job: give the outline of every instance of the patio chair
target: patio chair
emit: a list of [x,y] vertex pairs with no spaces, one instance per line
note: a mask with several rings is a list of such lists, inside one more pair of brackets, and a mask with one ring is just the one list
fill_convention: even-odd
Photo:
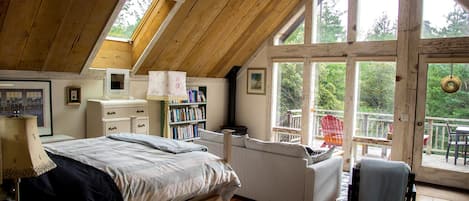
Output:
[[320,146],[323,147],[342,146],[343,138],[343,122],[337,118],[329,114],[321,118],[321,128],[324,138],[324,143]]
[[[447,131],[447,137],[448,141],[446,155],[446,162],[448,162],[449,153],[451,145],[452,146],[456,146],[456,139],[455,141],[456,136],[456,132],[451,131],[451,129],[448,122],[446,123]],[[460,141],[458,140],[457,145],[462,147],[462,150],[460,151],[464,152],[464,165],[466,165],[467,157],[468,145],[469,147],[468,141],[468,137],[466,136],[464,136],[464,140]],[[456,155],[456,151],[459,151],[455,149],[455,166],[457,161]]]

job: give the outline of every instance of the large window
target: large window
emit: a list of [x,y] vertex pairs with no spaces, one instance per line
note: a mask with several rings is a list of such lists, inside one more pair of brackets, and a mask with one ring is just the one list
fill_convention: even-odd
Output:
[[108,32],[108,37],[129,40],[139,24],[143,17],[146,11],[149,7],[152,1],[150,0],[127,0],[124,4],[109,33]]
[[357,97],[356,130],[355,136],[360,136],[382,138],[386,138],[386,134],[391,130],[394,110],[394,90],[395,86],[396,64],[395,62],[357,62],[358,75],[357,82],[358,82]]
[[358,16],[357,41],[374,41],[393,40],[397,40],[397,22],[398,4],[398,0],[358,0]]
[[321,1],[317,1],[317,5],[313,6],[316,8],[313,13],[314,14],[313,21],[313,42],[318,43],[346,42],[347,24],[347,0],[323,0]]
[[453,0],[423,0],[423,12],[422,25],[421,38],[437,38],[460,37],[469,36],[469,12],[463,9],[462,6],[457,3]]
[[277,82],[276,93],[277,97],[276,114],[276,121],[275,126],[282,127],[301,128],[301,117],[303,81],[303,62],[283,62],[281,63],[275,63],[277,71]]

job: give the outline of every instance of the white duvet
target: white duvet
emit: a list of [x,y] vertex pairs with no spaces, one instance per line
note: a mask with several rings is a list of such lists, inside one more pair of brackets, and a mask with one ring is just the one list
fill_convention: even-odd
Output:
[[124,200],[135,201],[185,200],[211,192],[216,192],[220,194],[224,200],[229,200],[236,189],[240,187],[240,182],[236,174],[229,165],[225,163],[218,157],[206,152],[197,151],[179,154],[172,154],[157,150],[144,145],[115,140],[104,137],[99,138],[83,139],[45,144],[44,147],[51,153],[67,157],[97,168],[109,174],[113,179],[122,193]]

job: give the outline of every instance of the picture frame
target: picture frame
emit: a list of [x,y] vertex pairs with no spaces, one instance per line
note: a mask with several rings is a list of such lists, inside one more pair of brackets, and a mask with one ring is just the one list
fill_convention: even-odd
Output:
[[49,136],[53,135],[51,92],[51,81],[43,80],[0,80],[0,115],[8,116],[17,115],[32,115],[37,116],[39,136]]
[[71,87],[66,87],[66,105],[70,106],[79,105],[81,104],[81,88],[79,87],[73,86],[69,86]]
[[252,94],[265,95],[266,93],[266,69],[264,68],[248,68],[247,71],[247,94]]

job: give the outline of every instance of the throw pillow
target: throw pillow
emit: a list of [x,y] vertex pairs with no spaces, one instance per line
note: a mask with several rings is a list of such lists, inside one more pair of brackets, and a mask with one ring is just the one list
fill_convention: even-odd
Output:
[[309,147],[306,147],[307,150],[311,157],[311,161],[312,163],[316,163],[329,159],[332,155],[335,149],[335,146],[327,150],[323,149],[313,149]]

